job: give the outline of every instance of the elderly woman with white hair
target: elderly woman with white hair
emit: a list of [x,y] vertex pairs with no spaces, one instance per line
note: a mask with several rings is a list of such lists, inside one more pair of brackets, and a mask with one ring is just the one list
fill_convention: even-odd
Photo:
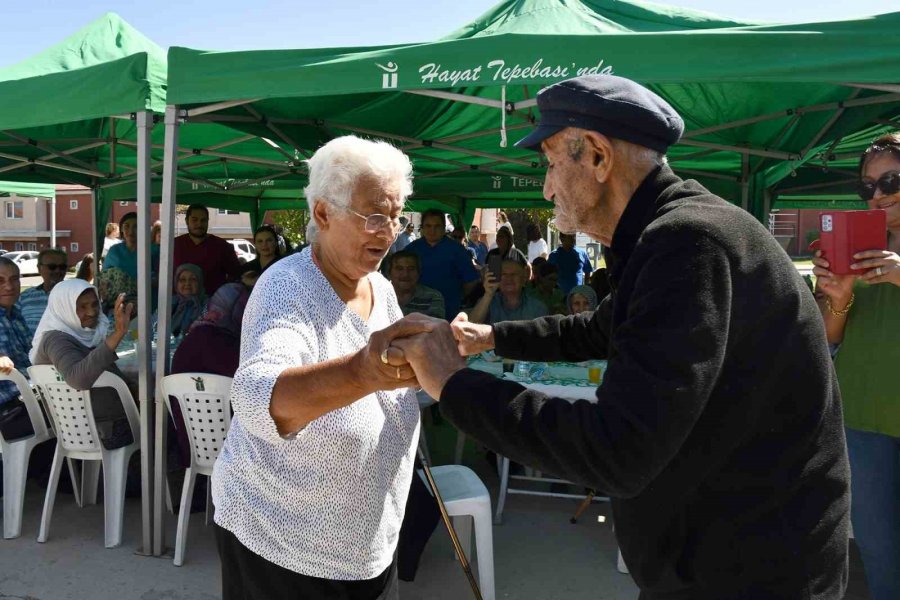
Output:
[[304,192],[310,209],[309,247],[272,265],[262,274],[246,307],[243,324],[240,361],[230,394],[235,417],[214,471],[213,486],[217,543],[222,564],[223,597],[244,599],[283,598],[376,599],[396,596],[394,555],[411,480],[419,420],[414,374],[397,349],[387,350],[392,337],[427,326],[404,320],[391,285],[377,270],[401,228],[400,213],[412,188],[410,159],[389,144],[347,136],[329,141],[308,162],[310,183]]

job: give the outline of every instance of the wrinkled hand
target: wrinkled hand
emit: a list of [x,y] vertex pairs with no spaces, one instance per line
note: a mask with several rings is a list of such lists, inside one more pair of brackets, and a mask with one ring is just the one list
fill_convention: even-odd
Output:
[[[416,374],[402,351],[390,345],[395,339],[431,332],[434,326],[431,318],[423,315],[413,314],[400,320],[382,330],[372,333],[366,346],[359,351],[356,356],[357,371],[365,385],[376,390],[388,390],[409,387],[418,387],[419,383],[416,378]],[[386,364],[381,358],[387,358]]]
[[855,254],[854,259],[858,260],[850,266],[854,269],[868,270],[860,275],[860,279],[870,284],[889,283],[900,286],[900,255],[886,250],[871,250]]
[[125,304],[125,294],[123,293],[117,297],[114,307],[114,332],[118,335],[124,336],[129,329],[134,309],[134,305],[131,303]]
[[392,345],[402,351],[405,358],[412,367],[421,386],[432,398],[439,400],[443,387],[452,375],[465,367],[465,362],[457,350],[457,343],[449,324],[443,320],[433,319],[432,331],[408,337],[394,339]]
[[13,361],[7,356],[2,356],[0,359],[0,372],[6,375],[10,374],[15,367]]
[[821,250],[816,252],[812,261],[814,265],[813,273],[816,277],[816,289],[830,298],[834,304],[838,305],[839,309],[847,303],[852,293],[853,284],[859,276],[854,274],[848,275],[836,275],[829,270],[830,264],[827,260],[823,258]]
[[494,347],[493,329],[491,325],[473,323],[469,321],[466,313],[459,313],[451,324],[451,329],[457,343],[458,351],[461,356],[467,356],[481,353],[493,349]]

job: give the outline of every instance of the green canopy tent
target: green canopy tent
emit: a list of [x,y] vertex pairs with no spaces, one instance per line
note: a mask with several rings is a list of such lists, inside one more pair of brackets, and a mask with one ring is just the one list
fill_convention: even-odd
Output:
[[[843,22],[795,25],[757,25],[732,21],[708,14],[637,2],[536,0],[503,1],[480,18],[439,42],[385,47],[214,53],[180,48],[171,48],[168,104],[178,106],[176,117],[185,121],[184,134],[196,123],[217,122],[269,138],[303,156],[331,137],[350,132],[391,139],[415,159],[417,190],[427,178],[438,177],[451,182],[441,195],[461,201],[458,182],[475,173],[532,180],[538,184],[518,197],[539,198],[543,169],[539,156],[510,148],[535,119],[534,95],[541,86],[584,72],[617,73],[645,83],[670,101],[685,118],[688,130],[682,143],[670,150],[669,158],[676,171],[695,177],[717,192],[764,218],[769,190],[841,136],[898,113],[900,86],[896,84],[900,49],[884,42],[900,23],[900,13]],[[204,174],[215,179],[215,165]]]
[[[837,139],[900,113],[900,47],[888,43],[900,23],[900,13],[842,22],[789,25],[768,25],[739,22],[703,13],[636,1],[594,0],[507,0],[444,39],[435,42],[377,47],[225,52],[170,48],[163,187],[163,248],[171,250],[171,226],[176,198],[189,202],[174,174],[184,168],[210,181],[222,182],[221,164],[208,162],[206,149],[187,139],[195,127],[219,123],[264,139],[293,156],[277,168],[248,165],[245,177],[257,191],[217,190],[217,196],[254,196],[260,210],[286,191],[262,185],[273,172],[287,188],[296,184],[297,195],[305,182],[302,160],[328,139],[350,133],[393,141],[415,161],[415,200],[432,201],[467,219],[479,203],[521,200],[540,202],[544,165],[540,155],[511,147],[536,121],[535,94],[545,85],[585,73],[615,73],[643,82],[669,101],[684,117],[687,129],[683,141],[669,151],[669,161],[679,174],[697,178],[714,191],[765,219],[773,187],[828,150]],[[160,303],[168,302],[169,290],[160,288]],[[168,252],[163,252],[163,271],[171,266]]]
[[[141,230],[149,232],[150,131],[153,125],[153,113],[162,111],[165,92],[165,55],[161,49],[135,31],[117,16],[110,14],[90,24],[62,42],[27,60],[0,70],[0,173],[4,179],[16,180],[17,185],[66,183],[84,185],[94,190],[95,201],[104,184],[129,182],[139,202]],[[150,336],[149,236],[139,236],[139,334],[138,357],[140,368],[141,436],[142,448],[152,449],[150,377]],[[151,545],[151,451],[142,452],[143,493],[142,520],[144,552],[149,552]]]
[[56,198],[56,190],[55,185],[17,182],[13,181],[0,181],[0,196],[5,196],[14,195],[28,197],[33,197]]

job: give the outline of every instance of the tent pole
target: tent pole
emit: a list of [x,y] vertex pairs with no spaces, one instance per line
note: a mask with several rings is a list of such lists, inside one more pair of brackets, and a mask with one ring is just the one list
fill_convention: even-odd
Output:
[[714,149],[717,150],[729,151],[758,156],[783,160],[795,160],[799,158],[798,155],[785,152],[772,150],[722,144],[718,144],[689,139],[687,140],[683,139],[678,142],[680,145]]
[[880,91],[896,93],[900,93],[900,84],[882,84],[860,83],[841,83],[840,85],[857,88]]
[[237,100],[221,102],[186,110],[186,116],[189,117],[211,113],[230,108],[240,106],[258,101],[260,99],[246,99],[242,100]]
[[38,149],[48,153],[50,157],[54,158],[63,159],[77,166],[87,169],[91,169],[92,165],[73,157],[69,154],[64,153],[48,146],[38,140],[34,140],[9,131],[3,131],[3,134],[24,144],[33,146]]
[[100,263],[102,247],[98,249],[98,230],[97,209],[99,201],[99,186],[91,187],[91,195],[92,231],[91,246],[94,259],[94,263],[93,267],[95,282],[96,276],[100,269]]
[[[803,150],[801,155],[805,156],[813,149],[840,118],[842,116],[846,109],[841,107],[836,110],[832,116],[816,134]],[[856,88],[850,98],[853,99],[863,90]]]
[[[86,150],[105,145],[108,142],[102,141],[95,142],[82,146],[64,151],[59,153],[65,155],[77,153]],[[30,166],[32,163],[29,161],[23,161],[0,168],[0,172],[6,172]],[[52,155],[46,155],[38,158],[37,160],[48,160],[55,157]]]
[[[136,185],[138,244],[138,254],[137,258],[138,276],[137,322],[138,338],[137,352],[140,418],[142,499],[142,554],[149,556],[152,544],[152,530],[151,523],[152,513],[153,483],[151,479],[153,452],[153,398],[151,380],[151,311],[152,269],[150,247],[151,214],[150,157],[151,130],[153,126],[153,116],[149,111],[141,111],[136,114],[137,130],[137,161],[138,175]],[[157,424],[164,423],[157,420]]]
[[157,336],[156,403],[156,420],[161,426],[156,429],[154,488],[154,519],[153,554],[158,556],[163,554],[165,547],[164,530],[165,508],[165,485],[166,461],[165,445],[166,427],[161,424],[167,423],[164,400],[160,395],[161,388],[160,381],[169,371],[169,338],[171,326],[171,311],[175,207],[176,198],[177,146],[178,141],[180,112],[176,106],[171,105],[166,107],[165,118],[165,147],[162,189],[160,266]]
[[[72,172],[99,178],[104,178],[106,175],[95,170],[89,169],[83,169],[71,166],[54,163],[39,159],[30,159],[17,155],[0,152],[0,158],[6,158],[10,160],[18,161],[27,165],[32,164],[60,170]],[[6,170],[10,170],[7,166]]]
[[[301,145],[296,142],[279,128],[250,105],[243,105],[245,111],[257,118],[271,131],[277,135],[281,140],[288,144],[298,152],[309,158],[312,154],[302,149]],[[284,153],[284,152],[278,145],[273,145],[274,148]],[[290,160],[294,158],[285,152]]]

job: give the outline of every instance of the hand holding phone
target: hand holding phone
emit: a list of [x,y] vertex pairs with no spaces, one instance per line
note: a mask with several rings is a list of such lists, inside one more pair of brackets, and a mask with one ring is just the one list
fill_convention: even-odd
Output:
[[887,238],[886,214],[884,210],[876,209],[874,210],[844,211],[833,211],[820,213],[820,237],[817,248],[821,250],[821,257],[828,262],[831,273],[838,275],[857,275],[862,272],[857,269],[852,269],[851,265],[857,262],[853,255],[868,250],[886,250]]
[[501,277],[502,267],[503,258],[498,255],[492,255],[488,260],[488,272],[499,282]]

